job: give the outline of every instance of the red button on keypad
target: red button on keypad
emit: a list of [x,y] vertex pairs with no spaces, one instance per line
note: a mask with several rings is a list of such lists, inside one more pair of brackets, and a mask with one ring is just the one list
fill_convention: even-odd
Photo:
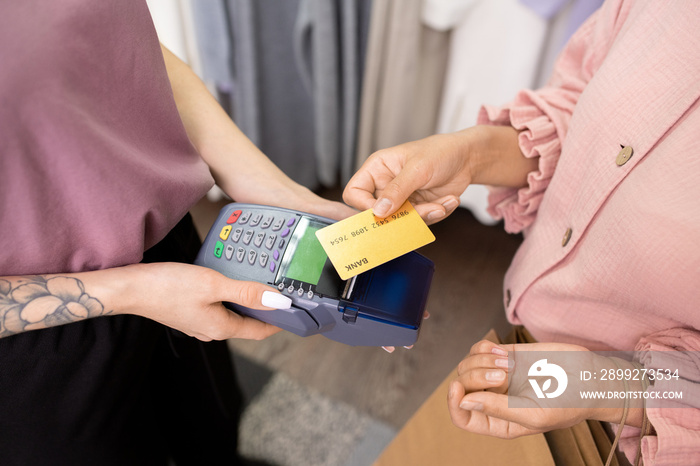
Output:
[[232,224],[236,222],[240,216],[242,212],[241,210],[235,210],[230,216],[227,221],[227,224]]

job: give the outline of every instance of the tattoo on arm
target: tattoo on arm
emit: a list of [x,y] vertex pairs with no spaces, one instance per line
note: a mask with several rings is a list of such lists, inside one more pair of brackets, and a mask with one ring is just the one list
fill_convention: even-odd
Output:
[[30,276],[11,281],[0,279],[0,337],[7,336],[31,330],[56,326],[107,314],[102,303],[97,299],[88,295],[85,291],[82,281],[72,277],[54,276],[48,279],[42,276]]

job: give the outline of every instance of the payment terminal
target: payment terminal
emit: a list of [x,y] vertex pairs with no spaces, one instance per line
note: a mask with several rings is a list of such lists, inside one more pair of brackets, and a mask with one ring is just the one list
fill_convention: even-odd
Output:
[[315,235],[316,231],[334,222],[329,219],[287,209],[250,204],[232,203],[223,208],[208,234],[194,264],[211,268],[233,279],[256,281],[275,287],[293,301],[291,309],[266,311],[250,309],[233,303],[224,303],[232,310],[274,325],[301,336],[321,334],[330,339],[353,346],[411,346],[417,339],[423,318],[434,269],[433,262],[414,251],[347,280],[340,278]]

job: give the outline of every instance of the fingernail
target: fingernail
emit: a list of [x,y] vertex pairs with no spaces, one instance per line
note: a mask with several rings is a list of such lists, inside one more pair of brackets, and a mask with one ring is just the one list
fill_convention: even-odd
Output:
[[388,346],[382,346],[382,347],[385,351],[389,353],[393,353],[395,349],[394,347]]
[[452,399],[457,395],[458,389],[458,382],[452,382],[449,389],[448,396],[451,400]]
[[381,198],[375,204],[373,208],[373,212],[375,216],[384,218],[388,213],[392,205],[392,203],[389,199]]
[[436,220],[445,216],[445,212],[444,212],[440,210],[435,210],[428,213],[427,218],[429,220]]
[[263,291],[262,298],[261,302],[263,306],[272,308],[277,309],[288,309],[291,307],[292,303],[291,299],[288,297],[278,293],[270,291]]
[[414,345],[409,345],[411,346],[404,346],[404,348],[408,349],[412,349]]
[[455,199],[452,199],[448,200],[442,204],[445,208],[445,209],[449,211],[455,208],[459,205],[459,202]]
[[503,356],[508,356],[508,352],[504,349],[500,347],[496,346],[492,348],[491,352],[494,354],[500,355]]
[[513,367],[513,361],[507,358],[499,358],[495,360],[495,366],[507,369],[512,369]]
[[486,380],[491,381],[501,381],[505,379],[505,374],[506,373],[501,370],[490,370],[492,371],[487,371],[485,375]]
[[482,411],[483,409],[483,405],[482,403],[474,402],[466,400],[463,400],[460,404],[460,408],[471,411]]

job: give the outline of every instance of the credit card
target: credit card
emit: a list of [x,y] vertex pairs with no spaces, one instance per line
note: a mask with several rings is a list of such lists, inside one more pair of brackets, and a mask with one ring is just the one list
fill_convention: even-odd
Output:
[[410,202],[406,201],[395,213],[383,219],[375,216],[370,209],[316,231],[316,235],[330,260],[340,277],[345,280],[364,272],[434,241],[435,237]]

